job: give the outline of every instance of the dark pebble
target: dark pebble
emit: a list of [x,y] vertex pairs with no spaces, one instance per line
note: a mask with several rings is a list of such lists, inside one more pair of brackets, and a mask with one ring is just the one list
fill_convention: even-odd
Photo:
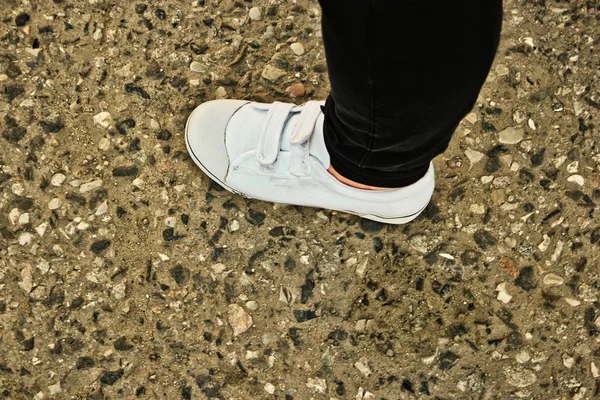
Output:
[[187,78],[183,76],[173,76],[170,80],[170,85],[174,88],[179,88],[183,86],[187,83]]
[[149,95],[145,90],[138,86],[132,83],[129,83],[125,85],[125,90],[127,93],[131,93],[136,94],[145,99],[150,99]]
[[544,161],[546,148],[543,148],[537,152],[532,156],[531,157],[531,163],[532,167],[538,167],[542,165]]
[[172,134],[167,130],[162,130],[157,133],[157,139],[165,141],[170,139],[172,136]]
[[100,383],[108,385],[112,385],[118,381],[122,376],[124,372],[123,368],[115,371],[104,371],[100,377]]
[[149,78],[156,79],[160,79],[165,76],[164,75],[164,71],[156,61],[152,61],[146,69],[145,71],[145,75]]
[[53,28],[51,26],[47,25],[48,26],[43,26],[38,29],[38,32],[41,34],[49,33],[53,33]]
[[20,13],[15,19],[15,23],[17,27],[22,27],[26,25],[29,21],[30,20],[30,16],[29,15],[25,13]]
[[135,12],[138,14],[143,14],[146,10],[148,6],[147,5],[147,4],[140,3],[135,6]]
[[131,165],[133,166],[126,166],[113,168],[113,176],[116,177],[120,177],[137,176],[138,172],[138,170],[137,166]]
[[71,309],[78,309],[83,304],[84,300],[82,297],[76,297],[71,301],[70,306]]
[[135,128],[136,124],[134,120],[129,118],[121,121],[116,124],[116,128],[118,132],[122,135],[126,135],[127,131],[126,129],[129,128]]
[[321,64],[317,64],[313,67],[313,71],[319,73],[323,73],[327,71],[327,65],[324,63],[319,63]]
[[174,240],[178,238],[175,234],[174,232],[174,228],[168,228],[163,231],[163,239],[166,241],[170,241]]
[[6,95],[7,93],[8,101],[10,102],[20,95],[20,94],[24,93],[24,88],[20,86],[13,85],[9,85],[5,87]]
[[161,20],[165,20],[167,17],[166,13],[163,9],[159,8],[158,7],[155,11],[155,14],[157,18]]
[[66,199],[72,202],[81,206],[83,206],[85,205],[87,201],[86,198],[80,195],[73,193],[67,193],[66,198]]
[[110,246],[111,242],[110,240],[104,239],[105,240],[100,240],[93,243],[90,247],[90,249],[93,253],[98,254],[102,253],[105,250]]
[[367,219],[360,218],[360,226],[363,231],[369,233],[377,233],[381,231],[384,228],[385,224]]
[[415,391],[413,387],[413,385],[408,379],[404,379],[402,383],[401,388],[402,391],[406,391],[410,393],[415,393]]
[[494,147],[488,151],[487,151],[486,155],[491,158],[492,157],[496,157],[500,155],[506,154],[508,152],[508,148],[503,145],[497,145]]
[[278,54],[273,57],[271,61],[273,65],[280,69],[285,71],[289,70],[290,66],[289,62],[282,55]]
[[84,357],[79,357],[76,362],[76,368],[79,369],[85,369],[90,368],[95,366],[95,361],[92,357],[82,356]]
[[532,173],[525,168],[521,168],[519,172],[519,184],[523,185],[534,181],[535,177]]
[[590,236],[590,240],[591,244],[595,244],[600,242],[600,226],[593,231],[592,232]]
[[190,276],[190,272],[188,268],[186,268],[181,265],[178,265],[170,269],[170,273],[173,278],[178,285],[182,285],[186,281],[188,280]]
[[128,343],[125,336],[122,336],[114,342],[114,346],[115,350],[122,351],[127,351],[132,350],[134,346]]
[[12,201],[13,207],[17,208],[21,211],[27,211],[34,207],[33,206],[34,204],[32,199],[27,197],[19,197]]
[[317,316],[315,312],[311,310],[294,310],[293,312],[294,316],[298,323],[301,323],[317,318]]
[[294,271],[296,267],[296,262],[290,257],[289,256],[286,260],[284,265],[286,270],[290,272]]
[[189,216],[186,214],[182,214],[181,217],[181,221],[184,223],[182,224],[188,225],[189,221]]
[[449,350],[445,352],[440,354],[440,369],[443,370],[448,370],[452,368],[459,357]]
[[493,173],[499,170],[501,167],[500,159],[497,157],[492,157],[487,160],[486,164],[485,169],[487,173]]
[[3,137],[7,140],[13,142],[17,142],[23,138],[27,132],[26,129],[18,125],[17,120],[9,116],[5,116],[4,120],[6,125],[8,129],[3,133]]
[[482,128],[483,132],[493,132],[497,131],[497,129],[493,124],[486,121],[483,121],[482,124]]
[[4,314],[6,310],[6,303],[4,301],[0,300],[0,314]]
[[537,280],[535,276],[534,266],[523,267],[520,272],[518,276],[515,280],[515,285],[520,287],[525,290],[528,291],[534,290],[537,286]]
[[192,388],[189,386],[182,386],[181,391],[182,399],[187,400],[191,400],[192,398]]
[[341,396],[345,394],[345,387],[344,382],[340,381],[335,381],[336,387],[335,391],[337,392],[335,393]]
[[486,250],[491,247],[497,244],[497,239],[488,232],[483,230],[480,230],[474,233],[474,239],[475,241],[481,249]]
[[251,209],[249,209],[248,213],[245,217],[247,221],[256,226],[261,226],[264,222],[266,216],[264,213]]
[[141,150],[140,143],[141,142],[139,138],[134,138],[130,144],[128,150],[131,152],[137,151]]
[[40,124],[45,133],[54,133],[58,132],[64,128],[64,126],[62,123],[58,122],[45,121],[41,121]]
[[383,243],[381,239],[382,238],[376,237],[373,238],[373,244],[374,250],[377,254],[378,253],[383,249]]
[[29,351],[33,350],[35,345],[35,341],[34,337],[30,337],[32,338],[25,340],[22,343],[24,352],[25,351]]
[[477,264],[481,255],[482,254],[478,252],[473,250],[465,250],[461,255],[461,261],[463,265],[467,266],[471,266]]
[[284,235],[284,231],[282,226],[279,226],[275,227],[270,230],[269,231],[269,235],[273,237],[280,237]]
[[198,44],[194,42],[191,42],[189,46],[191,51],[195,54],[200,55],[206,53],[207,49],[208,51],[209,46],[205,44]]
[[213,24],[214,20],[213,18],[205,18],[204,20],[203,18],[203,23],[207,26],[211,26]]

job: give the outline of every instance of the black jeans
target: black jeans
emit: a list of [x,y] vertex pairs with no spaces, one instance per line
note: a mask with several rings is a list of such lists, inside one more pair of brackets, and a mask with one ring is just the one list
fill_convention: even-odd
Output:
[[502,0],[320,0],[323,12],[322,27],[332,92],[325,105],[325,142],[330,154],[332,167],[343,176],[354,181],[372,186],[393,187],[406,186],[418,180],[425,174],[432,159],[446,149],[453,133],[461,119],[471,110],[492,64],[498,45],[502,21]]

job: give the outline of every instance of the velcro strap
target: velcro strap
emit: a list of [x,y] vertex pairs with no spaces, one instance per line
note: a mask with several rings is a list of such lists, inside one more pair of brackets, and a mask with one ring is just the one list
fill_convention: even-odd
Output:
[[321,102],[313,101],[309,101],[303,106],[300,114],[298,123],[297,123],[292,136],[291,141],[292,144],[297,144],[305,142],[310,138],[314,131],[317,120],[321,112],[321,107],[320,109]]
[[266,166],[272,165],[277,159],[278,154],[280,150],[281,138],[285,125],[295,105],[279,102],[275,102],[268,112],[260,134],[258,146],[258,160],[261,165]]

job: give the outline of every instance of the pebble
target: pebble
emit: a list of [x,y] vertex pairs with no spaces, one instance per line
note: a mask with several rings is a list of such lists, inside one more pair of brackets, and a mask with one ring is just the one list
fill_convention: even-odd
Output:
[[498,292],[497,299],[502,302],[506,304],[509,303],[512,298],[512,297],[506,290],[506,284],[505,282],[498,284],[495,290]]
[[304,86],[300,83],[289,86],[285,91],[289,96],[293,98],[297,98],[305,96],[306,92]]
[[108,210],[108,202],[106,201],[104,201],[97,209],[95,213],[96,216],[100,216],[106,214]]
[[296,55],[299,56],[303,55],[305,53],[305,49],[303,45],[301,43],[295,42],[296,43],[292,43],[290,46],[291,51]]
[[165,218],[164,222],[166,226],[174,228],[176,225],[177,218],[175,217],[169,217]]
[[58,198],[53,198],[48,204],[48,208],[51,210],[55,210],[59,208],[62,204],[62,201]]
[[54,186],[60,186],[65,182],[66,178],[66,176],[65,175],[61,173],[56,173],[58,174],[53,175],[51,179],[51,184]]
[[319,378],[308,378],[306,385],[307,388],[315,390],[317,392],[321,393],[325,393],[327,389],[327,384],[325,379]]
[[196,61],[193,61],[190,65],[190,70],[194,72],[201,73],[202,73],[206,72],[206,68],[203,65]]
[[580,175],[577,174],[573,175],[568,178],[567,179],[568,182],[572,182],[577,184],[580,186],[584,186],[585,182],[585,179]]
[[252,7],[249,11],[249,15],[250,19],[255,20],[261,20],[262,18],[262,13],[260,7]]
[[29,245],[31,242],[33,237],[29,232],[28,234],[27,232],[20,235],[18,241],[19,239],[19,244],[22,246]]
[[284,75],[285,77],[286,72],[272,65],[268,64],[267,64],[263,70],[261,76],[265,79],[272,82],[276,82],[282,78]]
[[22,279],[20,283],[19,281],[19,285],[26,294],[30,293],[33,287],[32,272],[31,266],[27,264],[21,271],[21,277]]
[[368,360],[364,357],[357,362],[353,365],[366,377],[368,377],[372,372],[368,364]]
[[15,225],[19,219],[20,217],[20,213],[18,208],[13,208],[8,215],[9,217],[9,219],[12,225]]
[[543,279],[543,283],[546,285],[550,285],[557,286],[561,285],[564,283],[564,279],[556,274],[550,273],[546,275],[545,275]]
[[516,144],[520,143],[523,139],[524,135],[524,130],[519,127],[509,127],[499,133],[499,142],[503,144]]
[[223,99],[227,98],[228,95],[226,90],[223,86],[219,86],[215,91],[214,94],[216,99]]
[[475,165],[477,163],[484,157],[484,154],[478,151],[473,150],[469,148],[465,152],[465,154],[469,161],[471,165]]
[[48,223],[44,222],[37,227],[35,229],[39,236],[44,236],[45,233],[48,226]]
[[528,362],[531,358],[530,354],[526,351],[520,351],[516,356],[516,361],[520,364],[524,364]]
[[119,300],[125,298],[126,294],[126,285],[125,283],[121,283],[114,286],[111,291],[111,295],[116,299]]
[[18,196],[21,196],[24,192],[25,191],[24,186],[20,183],[16,182],[18,183],[14,183],[11,187],[12,193]]
[[240,226],[239,222],[237,220],[233,220],[230,226],[230,230],[231,232],[235,232],[239,230]]
[[23,213],[23,214],[19,216],[18,223],[21,225],[25,225],[29,224],[30,220],[30,214],[28,213]]
[[355,270],[357,275],[361,277],[364,277],[367,267],[369,259],[367,257],[359,263]]
[[94,122],[101,127],[106,129],[107,128],[111,125],[112,121],[112,117],[110,113],[108,112],[100,112],[93,117]]
[[48,387],[49,394],[53,396],[58,394],[61,393],[61,387],[60,382],[57,383]]
[[89,192],[93,190],[97,189],[103,186],[103,182],[100,178],[91,182],[85,183],[80,186],[80,192],[83,193]]
[[98,144],[98,148],[101,150],[106,151],[110,149],[111,145],[111,144],[110,140],[106,138],[102,138],[99,142]]
[[537,381],[537,377],[533,371],[527,369],[521,368],[506,368],[505,374],[509,385],[519,388],[524,388],[533,385]]
[[470,112],[465,118],[469,123],[474,124],[478,121],[478,116],[476,112]]
[[591,371],[592,375],[595,379],[600,377],[600,374],[598,368],[594,362],[592,362],[591,365]]
[[270,383],[266,383],[268,384],[265,384],[264,389],[267,393],[272,394],[274,394],[276,389],[274,385]]
[[253,322],[252,318],[243,308],[236,304],[230,304],[228,308],[228,321],[232,328],[234,337],[238,336],[243,333],[247,331],[252,326]]
[[259,307],[259,306],[258,302],[254,301],[249,301],[245,304],[248,309],[254,311],[258,309]]

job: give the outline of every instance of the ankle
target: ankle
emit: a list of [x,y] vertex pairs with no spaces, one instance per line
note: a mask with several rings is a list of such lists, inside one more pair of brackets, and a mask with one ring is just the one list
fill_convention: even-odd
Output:
[[381,187],[371,186],[359,183],[346,178],[341,175],[331,166],[328,168],[328,172],[333,176],[339,181],[344,184],[351,187],[364,190],[371,190],[375,191],[388,190],[390,189]]

